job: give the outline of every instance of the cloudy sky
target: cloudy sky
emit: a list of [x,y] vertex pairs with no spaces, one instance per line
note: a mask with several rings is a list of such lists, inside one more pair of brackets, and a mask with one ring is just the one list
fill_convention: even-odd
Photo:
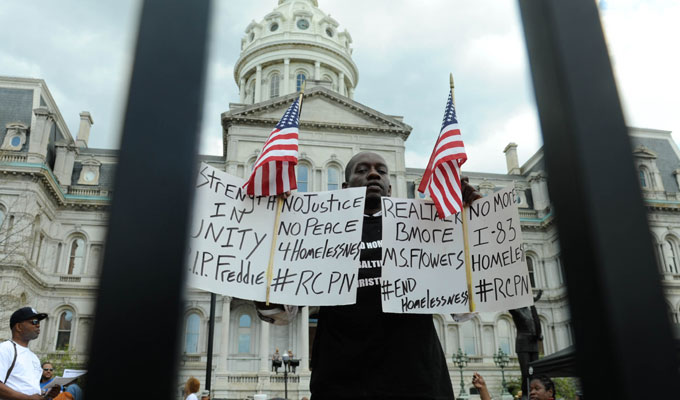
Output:
[[[528,68],[526,52],[516,2],[507,0],[478,0],[473,2],[460,0],[319,0],[319,7],[338,21],[341,29],[348,29],[353,39],[353,58],[361,73],[354,99],[385,114],[400,115],[414,128],[407,144],[407,166],[424,168],[438,132],[447,95],[449,71],[455,76],[457,109],[469,157],[464,170],[504,173],[506,168],[502,150],[508,142],[518,142],[520,163],[525,162],[542,144]],[[77,133],[80,111],[91,111],[94,121],[90,142],[91,147],[117,148],[119,139],[140,5],[136,0],[97,1],[75,0],[5,0],[0,8],[0,75],[39,78],[46,81],[73,136]],[[680,141],[680,45],[680,2],[673,0],[608,0],[601,3],[601,13],[628,125],[673,131],[676,142]],[[238,89],[233,79],[233,66],[239,55],[240,40],[247,25],[253,20],[258,21],[276,6],[278,0],[217,0],[214,15],[201,144],[202,154],[221,154],[220,113],[227,110],[229,102],[239,102]]]

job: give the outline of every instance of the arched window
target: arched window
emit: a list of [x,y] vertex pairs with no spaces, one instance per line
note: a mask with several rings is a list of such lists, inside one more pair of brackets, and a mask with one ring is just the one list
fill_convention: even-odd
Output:
[[279,97],[280,78],[279,74],[277,73],[276,73],[271,76],[270,81],[270,98]]
[[469,355],[476,355],[477,353],[475,333],[475,325],[473,321],[467,321],[461,325],[463,348],[464,352]]
[[307,165],[301,164],[297,164],[297,192],[308,192],[309,190],[308,183],[309,185],[309,169]]
[[60,314],[58,322],[57,337],[56,346],[56,350],[66,350],[69,348],[73,319],[74,315],[73,315],[72,311],[66,310]]
[[238,333],[238,354],[246,354],[251,353],[251,327],[252,323],[250,315],[246,314],[242,314],[239,318]]
[[82,273],[83,269],[84,256],[85,252],[85,241],[81,238],[75,238],[71,243],[69,254],[68,270],[67,273],[69,275],[77,274],[78,273]]
[[185,340],[184,353],[198,353],[198,342],[200,330],[200,316],[196,313],[191,313],[187,318],[186,325]]
[[665,240],[665,258],[666,272],[673,274],[678,274],[678,247],[677,242],[674,238],[669,236]]
[[546,328],[547,324],[541,319],[540,321],[541,329],[542,334],[538,341],[539,353],[541,356],[545,355],[546,342],[547,332],[548,332]]
[[298,73],[296,76],[296,91],[298,92],[301,90],[302,86],[302,85],[306,80],[306,75],[303,73]]
[[642,188],[646,188],[647,187],[647,183],[645,174],[643,170],[641,168],[639,171],[639,175],[640,183]]
[[639,175],[641,188],[648,189],[652,189],[654,185],[653,184],[649,170],[645,167],[640,165],[639,170]]
[[248,98],[251,104],[254,104],[255,102],[255,93],[256,83],[254,79],[249,86],[250,86],[248,93]]
[[526,262],[528,270],[530,280],[532,288],[536,288],[537,287],[536,282],[534,266],[534,262],[532,257],[527,256],[526,258]]
[[327,190],[338,190],[341,184],[340,177],[341,177],[340,168],[334,166],[330,166],[327,170]]
[[500,319],[497,324],[498,334],[498,345],[501,349],[501,350],[507,354],[510,354],[511,348],[511,336],[510,325],[508,321],[504,319]]
[[4,228],[3,223],[5,219],[5,215],[6,213],[4,207],[0,205],[0,232],[2,232],[3,228]]

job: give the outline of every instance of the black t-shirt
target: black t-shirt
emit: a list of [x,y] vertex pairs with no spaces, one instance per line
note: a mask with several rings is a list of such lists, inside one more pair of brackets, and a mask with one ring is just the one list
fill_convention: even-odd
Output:
[[436,333],[431,315],[401,314],[382,313],[380,290],[382,235],[381,217],[364,217],[357,299],[355,305],[321,307],[315,339],[313,343],[311,388],[312,400],[337,399],[454,399],[449,373],[439,339]]

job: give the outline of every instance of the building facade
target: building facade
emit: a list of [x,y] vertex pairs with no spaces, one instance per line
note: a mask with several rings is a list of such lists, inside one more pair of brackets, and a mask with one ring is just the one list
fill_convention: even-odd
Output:
[[[103,252],[118,151],[88,147],[93,116],[86,112],[80,113],[80,127],[74,139],[44,81],[37,79],[1,77],[0,82],[0,323],[7,325],[12,310],[30,304],[50,315],[39,338],[31,346],[40,357],[54,359],[68,354],[85,363],[97,292],[99,267]],[[346,164],[353,154],[366,150],[380,153],[388,163],[394,196],[414,198],[423,170],[405,167],[405,144],[412,129],[402,117],[384,114],[352,99],[360,75],[351,57],[351,35],[339,29],[339,23],[318,8],[317,0],[279,0],[277,7],[259,21],[249,24],[241,41],[242,52],[234,67],[234,78],[240,90],[240,100],[221,115],[224,156],[201,156],[201,160],[236,176],[247,177],[266,137],[305,82],[305,98],[300,124],[300,158],[297,170],[298,190],[311,192],[340,189]],[[288,380],[289,398],[309,396],[309,362],[316,326],[315,311],[303,308],[297,319],[287,326],[275,326],[259,321],[252,302],[217,295],[212,385],[213,399],[245,399],[257,392],[283,397],[283,374],[272,372],[271,357],[275,350],[292,351],[301,364]],[[556,226],[547,189],[547,178],[541,150],[521,166],[517,159],[517,144],[509,143],[505,150],[507,174],[463,171],[483,195],[512,184],[518,189],[525,254],[533,287],[543,293],[536,305],[543,329],[542,354],[549,354],[574,344]],[[672,322],[680,322],[680,151],[668,131],[630,128],[630,137],[657,252],[659,269]],[[471,358],[467,371],[480,371],[495,393],[500,390],[501,373],[492,360],[499,348],[512,356],[507,376],[519,376],[514,350],[515,330],[509,313],[480,313],[464,323],[455,322],[448,314],[432,316],[448,362],[455,393],[460,392],[460,376],[451,356],[461,348]],[[187,289],[183,331],[180,383],[192,375],[205,382],[210,295],[204,291]],[[465,372],[465,391],[469,391],[471,372]],[[0,329],[0,340],[9,339],[9,330]]]

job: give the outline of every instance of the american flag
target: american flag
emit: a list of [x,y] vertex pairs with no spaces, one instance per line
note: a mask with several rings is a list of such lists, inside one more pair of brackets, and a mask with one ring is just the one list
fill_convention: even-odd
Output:
[[286,111],[281,119],[269,136],[253,167],[252,174],[244,186],[249,196],[268,196],[277,195],[297,188],[295,173],[295,166],[298,160],[298,136],[300,101],[299,96]]
[[467,157],[458,124],[452,98],[452,92],[449,94],[441,130],[428,164],[418,189],[419,192],[430,195],[435,204],[440,218],[445,218],[460,211],[463,206],[460,176],[460,167],[466,161]]

